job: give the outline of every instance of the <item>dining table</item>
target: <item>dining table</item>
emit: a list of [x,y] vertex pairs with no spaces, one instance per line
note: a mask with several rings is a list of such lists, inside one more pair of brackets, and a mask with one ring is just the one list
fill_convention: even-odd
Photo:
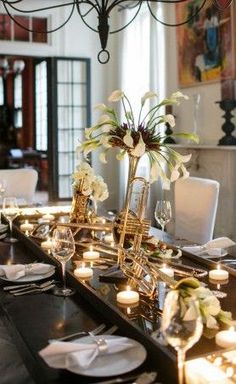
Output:
[[[157,372],[156,382],[166,384],[177,383],[176,353],[173,348],[165,344],[160,336],[160,328],[164,297],[161,297],[161,289],[155,300],[149,300],[142,298],[136,306],[120,306],[116,299],[118,283],[112,272],[110,275],[98,265],[93,268],[93,276],[88,280],[78,278],[74,272],[82,250],[78,250],[71,260],[67,263],[66,278],[66,283],[75,290],[75,294],[68,297],[61,297],[53,294],[53,289],[39,294],[28,294],[20,296],[14,296],[3,288],[13,283],[0,278],[0,340],[1,344],[0,361],[0,383],[5,384],[56,384],[79,383],[83,384],[102,383],[110,380],[110,384],[118,382],[136,383],[135,377],[139,377],[143,372]],[[113,372],[113,361],[107,364],[105,376],[80,372],[75,372],[65,369],[49,367],[38,353],[48,345],[49,341],[80,331],[88,332],[103,323],[108,330],[113,324],[117,326],[115,334],[133,339],[143,346],[146,352],[145,358],[133,369],[126,368],[121,374]],[[0,265],[6,265],[36,263],[47,263],[55,266],[55,274],[53,278],[56,284],[60,284],[61,280],[60,263],[46,250],[42,249],[40,241],[31,236],[27,236],[20,228],[21,220],[17,219],[13,227],[14,236],[19,240],[12,244],[0,240]],[[227,284],[218,286],[209,281],[208,273],[203,273],[199,280],[211,289],[224,292],[220,301],[223,310],[232,311],[232,317],[236,317],[235,293],[236,289],[236,268],[225,266],[229,273],[229,278]],[[188,269],[206,272],[215,268],[218,260],[195,255],[182,249],[182,257],[173,263],[177,269],[183,265]],[[214,337],[210,338],[203,334],[200,340],[187,353],[187,361],[211,354],[221,353],[222,348],[217,345]],[[166,234],[165,240],[168,247],[176,251],[180,249],[173,237]],[[236,246],[228,248],[227,258],[236,259]],[[160,236],[161,231],[156,228],[151,228],[151,234],[156,237]],[[114,271],[118,266],[113,265],[108,268]]]

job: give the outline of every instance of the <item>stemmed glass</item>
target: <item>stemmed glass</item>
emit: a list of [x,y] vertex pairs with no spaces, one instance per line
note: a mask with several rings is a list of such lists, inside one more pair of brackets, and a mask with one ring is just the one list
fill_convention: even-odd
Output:
[[201,337],[203,327],[202,320],[198,306],[198,302],[192,297],[186,297],[183,299],[177,290],[171,290],[167,295],[165,300],[161,324],[161,331],[164,338],[177,352],[178,368],[178,380],[179,384],[184,384],[184,364],[186,351],[192,347]]
[[160,224],[162,231],[162,236],[161,240],[163,241],[164,237],[164,230],[167,223],[171,220],[172,216],[171,204],[170,201],[166,200],[158,200],[156,204],[155,211],[154,213],[156,221]]
[[[5,179],[0,179],[0,193],[1,203],[3,202],[3,198],[5,194],[7,183]],[[0,212],[0,224],[1,222],[1,210]]]
[[58,287],[54,289],[54,294],[60,296],[69,296],[73,294],[74,290],[66,287],[66,279],[65,274],[66,266],[66,262],[70,260],[73,255],[75,251],[75,244],[73,235],[69,227],[62,226],[58,226],[53,232],[52,243],[52,249],[51,247],[52,254],[61,264],[62,269],[63,287],[58,289]]
[[5,238],[4,241],[12,243],[18,241],[17,239],[12,236],[12,225],[13,221],[17,216],[19,212],[19,208],[17,203],[17,199],[14,197],[5,197],[3,200],[3,210],[2,210],[4,215],[7,219],[9,223],[10,232],[10,236],[9,238]]

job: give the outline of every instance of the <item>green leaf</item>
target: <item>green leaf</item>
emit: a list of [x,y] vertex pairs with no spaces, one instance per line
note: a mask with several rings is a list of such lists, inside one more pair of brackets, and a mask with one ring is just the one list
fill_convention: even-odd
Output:
[[185,139],[190,140],[198,144],[199,143],[199,139],[198,135],[197,135],[193,133],[188,133],[180,132],[178,133],[172,133],[171,136],[184,138]]
[[190,277],[186,277],[188,278],[184,278],[178,281],[176,285],[175,284],[174,289],[183,289],[184,287],[188,288],[186,287],[194,288],[194,289],[199,287],[200,286],[200,282],[196,278]]

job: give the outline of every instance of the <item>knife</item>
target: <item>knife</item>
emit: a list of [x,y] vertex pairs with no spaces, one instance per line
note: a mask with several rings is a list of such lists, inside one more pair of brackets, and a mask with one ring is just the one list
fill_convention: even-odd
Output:
[[157,374],[156,372],[145,372],[139,375],[133,375],[124,377],[120,377],[109,380],[102,381],[95,383],[91,383],[94,384],[113,384],[126,383],[145,384],[149,384],[153,383],[156,378]]
[[124,377],[122,378],[120,377],[109,380],[101,381],[94,383],[90,383],[93,384],[116,384],[123,383],[121,384],[131,382],[137,378],[137,375],[133,375],[131,376]]

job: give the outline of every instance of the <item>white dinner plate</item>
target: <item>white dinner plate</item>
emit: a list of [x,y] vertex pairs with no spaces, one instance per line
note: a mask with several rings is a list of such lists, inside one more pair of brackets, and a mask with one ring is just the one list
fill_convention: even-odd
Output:
[[225,249],[221,249],[221,254],[219,255],[213,255],[215,254],[210,255],[206,253],[203,254],[202,252],[201,256],[203,256],[205,258],[214,259],[221,258],[227,255],[228,253]]
[[0,277],[0,279],[10,282],[18,283],[31,282],[42,280],[47,278],[51,276],[55,273],[55,268],[56,267],[52,266],[52,270],[47,273],[43,274],[29,274],[24,276],[17,279],[9,279],[3,276]]
[[[86,376],[97,377],[105,377],[114,376],[126,373],[131,371],[135,369],[141,365],[145,361],[147,354],[146,350],[143,345],[136,341],[132,339],[133,344],[134,342],[134,347],[117,353],[111,354],[106,354],[97,356],[96,358],[87,369],[83,369],[77,365],[69,368],[70,371],[74,373]],[[91,336],[87,336],[76,340],[80,343],[91,343]],[[110,335],[104,335],[105,339],[111,339],[120,338],[120,336]],[[101,335],[94,337],[99,339],[103,336]]]

